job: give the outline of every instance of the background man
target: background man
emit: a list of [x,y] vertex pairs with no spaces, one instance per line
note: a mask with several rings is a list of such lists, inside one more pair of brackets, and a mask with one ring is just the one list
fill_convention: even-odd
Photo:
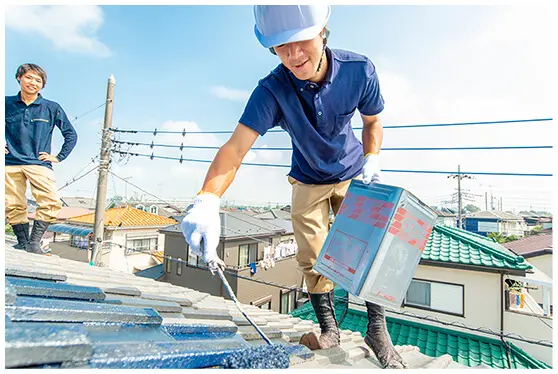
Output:
[[[52,164],[60,162],[67,158],[77,142],[77,134],[59,103],[44,99],[39,91],[46,86],[47,74],[39,65],[28,63],[19,66],[15,76],[20,85],[20,91],[16,96],[5,96],[5,212],[8,223],[12,226],[18,242],[14,247],[34,253],[43,253],[40,244],[42,236],[61,208],[61,204],[56,195],[56,185]],[[29,181],[32,194],[38,205],[31,235],[29,235],[29,223],[27,217],[27,202],[26,193],[27,181]],[[52,134],[55,127],[59,128],[64,138],[64,143],[58,155],[51,155],[51,146]]]

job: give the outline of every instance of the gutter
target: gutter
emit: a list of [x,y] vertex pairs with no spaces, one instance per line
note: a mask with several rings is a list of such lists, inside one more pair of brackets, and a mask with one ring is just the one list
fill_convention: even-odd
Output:
[[500,271],[500,309],[501,307],[500,314],[500,339],[502,342],[505,349],[509,369],[512,369],[510,354],[510,348],[507,343],[503,338],[504,328],[504,299],[505,301],[504,292],[504,273]]

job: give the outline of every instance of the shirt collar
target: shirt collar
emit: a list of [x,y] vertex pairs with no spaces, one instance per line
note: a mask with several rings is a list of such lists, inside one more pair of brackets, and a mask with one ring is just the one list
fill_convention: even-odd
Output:
[[[42,96],[39,92],[38,96],[34,102],[29,105],[40,105],[43,100]],[[17,97],[18,97],[18,101],[24,103],[24,102],[21,97],[21,91],[19,91]]]
[[[322,86],[326,87],[330,84],[336,76],[339,69],[339,64],[333,51],[326,47],[325,52],[329,63],[328,66],[328,71]],[[308,86],[316,83],[314,83],[307,80],[300,80],[288,69],[282,65],[293,82],[298,90],[303,91]]]

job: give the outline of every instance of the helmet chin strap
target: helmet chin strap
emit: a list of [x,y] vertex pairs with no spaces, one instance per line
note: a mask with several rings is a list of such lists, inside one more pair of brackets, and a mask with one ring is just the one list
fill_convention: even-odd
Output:
[[322,35],[322,37],[324,41],[320,59],[316,72],[316,74],[319,73],[321,68],[325,52],[325,50],[327,42],[327,36],[328,36],[326,32],[325,31]]

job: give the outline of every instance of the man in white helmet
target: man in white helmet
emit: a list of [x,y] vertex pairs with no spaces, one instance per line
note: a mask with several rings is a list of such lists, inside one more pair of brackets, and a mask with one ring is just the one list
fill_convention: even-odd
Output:
[[[292,137],[292,166],[288,176],[292,189],[291,213],[295,237],[298,247],[297,260],[304,275],[311,302],[320,325],[321,333],[319,337],[312,332],[304,335],[299,342],[313,349],[322,349],[338,346],[340,342],[338,326],[334,312],[333,283],[312,269],[327,235],[330,209],[336,214],[352,179],[361,176],[364,183],[380,182],[379,154],[383,136],[383,128],[378,115],[385,108],[374,65],[366,56],[343,50],[332,50],[326,46],[329,31],[326,27],[332,9],[326,5],[285,6],[254,6],[255,33],[259,42],[280,58],[281,62],[271,73],[261,80],[252,93],[238,124],[230,139],[221,147],[209,169],[202,188],[189,212],[182,222],[183,233],[193,252],[201,256],[211,269],[224,266],[216,251],[220,234],[219,199],[232,182],[243,159],[258,137],[278,125]],[[369,322],[365,341],[371,348],[384,368],[406,368],[406,364],[393,346],[386,327],[384,307],[366,302]],[[362,143],[354,134],[349,121],[357,108],[363,120]],[[203,250],[199,243],[203,240]]]

